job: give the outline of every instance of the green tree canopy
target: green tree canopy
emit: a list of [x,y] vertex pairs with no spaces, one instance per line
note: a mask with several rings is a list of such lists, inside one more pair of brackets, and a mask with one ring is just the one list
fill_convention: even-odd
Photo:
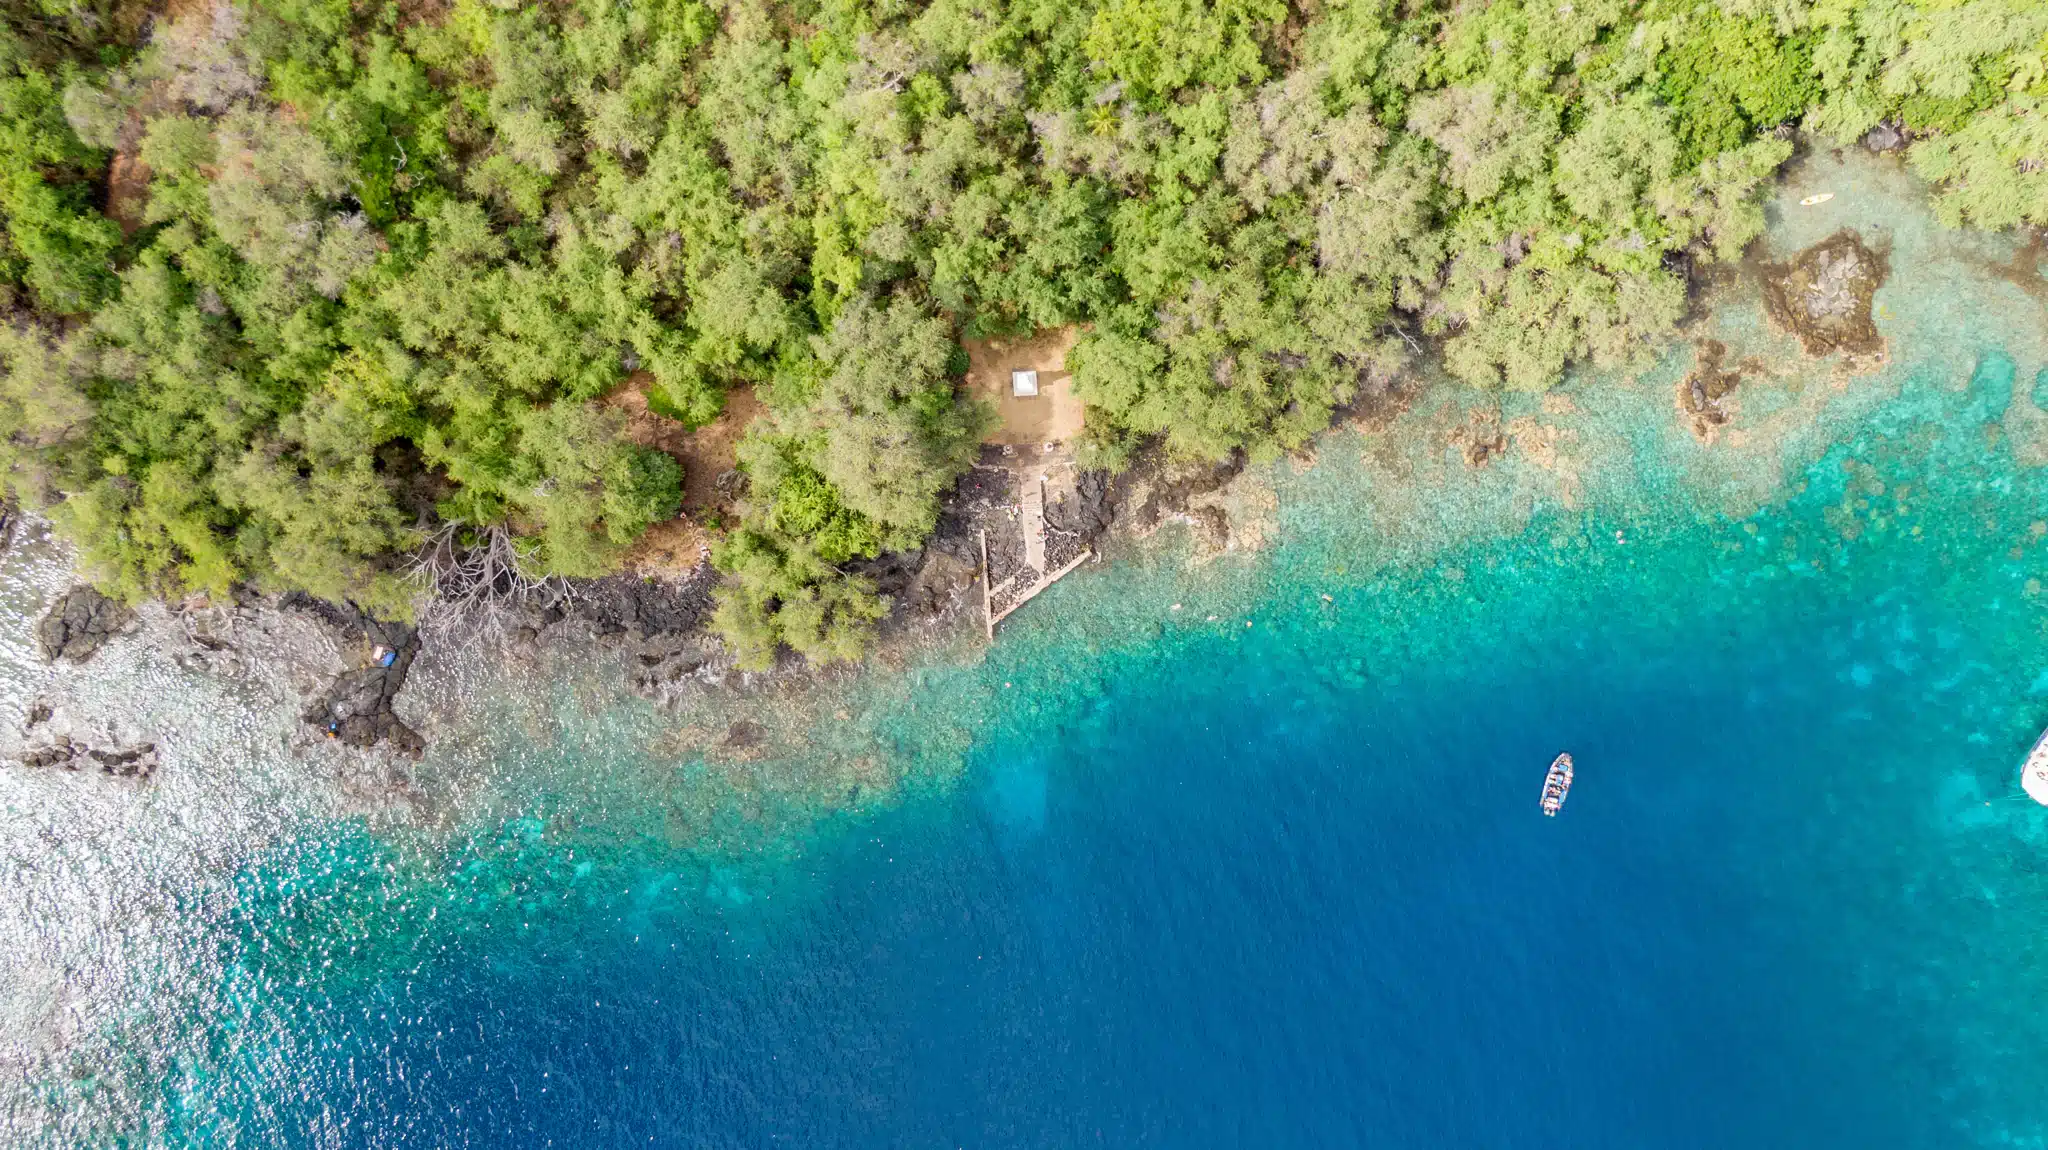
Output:
[[1276,0],[570,0],[547,6],[468,0],[424,8],[375,0],[225,0],[146,23],[103,0],[0,3],[0,457],[11,493],[49,511],[109,589],[131,597],[257,583],[404,610],[414,551],[451,531],[510,538],[539,573],[590,576],[617,569],[642,531],[678,512],[680,469],[619,414],[622,388],[690,428],[718,419],[733,386],[749,386],[770,408],[739,448],[748,491],[718,541],[721,631],[757,666],[785,647],[817,659],[853,657],[883,605],[862,564],[927,537],[988,418],[959,385],[962,339],[1079,325],[1070,367],[1088,410],[1088,458],[1118,466],[1148,443],[1187,457],[1268,456],[1302,446],[1370,381],[1426,353],[1470,386],[1544,389],[1578,363],[1627,364],[1658,346],[1681,316],[1692,262],[1735,259],[1762,228],[1761,194],[1801,129],[1846,144],[1881,122],[1897,126],[1950,223],[2048,227],[2048,7],[2033,0],[1337,0],[1291,7]]

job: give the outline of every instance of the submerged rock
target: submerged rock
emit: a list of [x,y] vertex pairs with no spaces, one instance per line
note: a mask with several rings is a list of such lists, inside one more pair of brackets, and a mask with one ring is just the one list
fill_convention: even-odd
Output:
[[1190,508],[1185,514],[1194,530],[1199,543],[1210,552],[1219,552],[1228,548],[1231,540],[1231,521],[1229,515],[1223,508],[1212,505],[1203,505]]
[[1728,347],[1719,340],[1702,339],[1695,344],[1695,368],[1678,384],[1678,403],[1693,434],[1703,442],[1711,442],[1719,428],[1728,422],[1732,413],[1727,402],[1746,376],[1761,369],[1762,365],[1751,359],[1732,366],[1727,362]]
[[84,663],[109,639],[128,630],[135,621],[134,613],[90,586],[80,585],[74,587],[50,609],[37,626],[38,643],[45,658],[52,660],[60,658],[76,663]]
[[750,749],[760,746],[767,738],[767,729],[763,724],[751,720],[741,719],[729,724],[727,734],[722,744],[724,748],[739,750]]
[[1885,345],[1872,316],[1873,295],[1886,279],[1889,271],[1886,256],[1866,246],[1854,231],[1845,229],[1803,251],[1786,264],[1761,264],[1760,273],[1766,310],[1774,322],[1797,336],[1808,355],[1823,356],[1839,350],[1852,357],[1881,353]]
[[1511,444],[1501,425],[1498,408],[1482,406],[1471,413],[1466,422],[1451,432],[1450,443],[1462,453],[1467,466],[1475,469],[1482,468],[1506,453]]

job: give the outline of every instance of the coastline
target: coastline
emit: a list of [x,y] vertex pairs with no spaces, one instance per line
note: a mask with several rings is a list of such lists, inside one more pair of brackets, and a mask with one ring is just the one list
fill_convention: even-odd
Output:
[[[1642,452],[1664,451],[1694,476],[1691,487],[1724,515],[1740,517],[1779,499],[1788,467],[1825,449],[1836,427],[1896,393],[1898,370],[1874,335],[1887,316],[1884,256],[1851,244],[1878,272],[1849,291],[1849,327],[1863,333],[1845,357],[1834,339],[1788,329],[1785,297],[1770,276],[1802,276],[1795,290],[1811,290],[1813,252],[1825,263],[1847,238],[1868,232],[1883,253],[1896,245],[1890,222],[1898,201],[1924,203],[1927,190],[1892,158],[1839,150],[1804,153],[1780,174],[1771,231],[1742,265],[1699,278],[1692,316],[1652,371],[1597,376],[1541,394],[1475,392],[1419,369],[1362,398],[1308,449],[1277,465],[1176,464],[1154,450],[1121,474],[1085,473],[1048,505],[1048,520],[1107,565],[1154,565],[1166,553],[1193,572],[1226,555],[1254,564],[1269,540],[1289,530],[1274,481],[1290,475],[1328,501],[1356,502],[1377,523],[1379,562],[1424,564],[1462,531],[1518,532],[1544,508],[1620,512],[1643,503]],[[861,665],[816,668],[786,651],[769,672],[743,672],[705,628],[716,574],[704,559],[685,573],[628,572],[579,584],[548,611],[507,612],[488,628],[418,636],[302,595],[151,606],[141,614],[145,643],[191,669],[288,685],[305,728],[299,748],[332,739],[363,750],[353,777],[387,779],[385,806],[418,805],[417,760],[436,731],[474,726],[443,682],[475,683],[461,663],[504,677],[497,690],[541,687],[567,667],[607,667],[613,690],[641,698],[680,724],[669,751],[747,762],[800,744],[799,728],[833,712],[815,701],[858,692],[857,682],[943,661],[980,662],[980,533],[991,533],[990,574],[998,581],[1020,566],[1013,471],[991,447],[946,500],[939,528],[918,553],[890,553],[859,567],[891,600],[874,649]],[[2011,239],[1924,231],[1909,240],[1946,265],[1960,259],[1997,269],[2025,256]],[[1492,474],[1514,489],[1471,522],[1453,525],[1427,505]],[[1367,471],[1342,493],[1315,474],[1356,445]],[[1063,617],[1056,597],[1031,608],[1033,631],[1087,623]],[[2017,399],[2009,422],[2023,453],[2044,442]],[[1851,190],[1820,211],[1792,206],[1820,183]],[[416,655],[434,678],[431,701],[404,687]],[[371,666],[371,650],[388,646],[403,656],[388,672]],[[1632,413],[1654,393],[1666,396],[1658,419]],[[1187,536],[1161,550],[1153,536],[1177,523]],[[33,750],[37,736],[25,730],[18,746]]]
[[[972,586],[950,625],[908,624],[864,666],[761,676],[694,671],[660,708],[627,687],[662,632],[563,618],[536,632],[530,654],[425,646],[396,709],[428,742],[423,760],[339,747],[297,717],[351,655],[333,626],[287,610],[143,608],[142,626],[78,666],[42,664],[19,608],[63,594],[59,555],[30,532],[0,571],[13,622],[0,637],[0,730],[47,693],[79,719],[128,716],[121,737],[162,743],[164,764],[149,781],[0,767],[8,856],[40,904],[67,907],[65,934],[16,937],[25,960],[0,992],[0,1062],[48,1090],[4,1119],[62,1132],[263,1117],[278,1099],[319,1098],[351,1067],[398,1064],[434,1099],[477,1096],[485,1077],[424,1078],[439,1057],[500,1075],[636,1067],[677,1033],[693,1036],[679,1081],[735,1070],[715,1049],[742,1051],[742,1104],[692,1106],[659,1076],[621,1079],[619,1110],[643,1122],[759,1123],[760,1135],[852,1128],[881,1109],[801,1102],[832,1068],[886,1093],[962,1070],[923,1054],[846,1058],[846,1050],[953,1051],[937,1014],[1002,1020],[1030,1043],[1064,1034],[1061,1061],[1126,1068],[1124,1043],[1089,1046],[1098,1019],[1226,1021],[1338,1016],[1346,1036],[1312,1049],[1335,1066],[1367,1032],[1434,1054],[1428,1035],[1481,1035],[1493,1066],[1532,1067],[1513,1043],[1591,1034],[1595,1070],[1618,1037],[1745,1019],[1718,1066],[1749,1067],[1800,1010],[1857,1021],[1866,1047],[1992,1103],[1985,1139],[2036,1094],[1967,1080],[1983,1056],[1948,1030],[2025,1037],[2026,964],[1969,960],[2004,953],[2039,884],[2010,860],[2048,840],[2035,810],[2006,800],[2005,747],[2038,731],[2041,537],[2033,532],[2032,372],[2048,360],[2038,303],[1997,278],[2014,245],[1924,228],[1891,197],[1896,170],[1823,159],[1780,193],[1782,203],[1823,184],[1860,215],[1783,217],[1766,255],[1780,263],[1851,223],[1890,235],[1894,278],[1873,297],[1890,359],[1862,373],[1803,357],[1744,280],[1712,297],[1692,335],[1772,366],[1727,393],[1729,420],[1703,442],[1678,398],[1699,362],[1685,342],[1639,375],[1581,377],[1551,394],[1487,396],[1439,386],[1324,435],[1309,458],[1252,466],[1191,503],[1235,506],[1227,550],[1210,554],[1206,520],[1165,503],[1143,538],[1135,494],[1105,558],[982,642]],[[1698,1081],[1651,1056],[1646,1078],[1601,1079],[1581,1105],[1530,1071],[1510,1093],[1592,1115],[1618,1092]],[[1566,746],[1583,766],[1571,805],[1539,839],[1531,774]],[[1787,1104],[1828,1069],[1775,1066],[1720,1093]],[[1471,1004],[1473,1025],[1398,1027],[1419,986],[1426,1002]],[[583,1110],[534,1091],[508,1110],[553,1135]],[[1436,959],[1514,942],[1531,960],[1434,975]],[[1335,955],[1364,967],[1327,986],[1393,1007],[1356,1016],[1318,980]],[[1165,1141],[1176,1131],[1092,1097],[1081,1109]],[[1160,947],[1221,967],[1194,995]],[[1307,972],[1316,1008],[1267,1009]],[[1476,1132],[1442,1117],[1433,1145]]]
[[[299,594],[153,605],[138,624],[182,665],[228,675],[251,672],[294,685],[307,727],[379,758],[399,799],[413,786],[404,759],[417,760],[425,747],[412,727],[460,725],[461,717],[428,712],[403,689],[415,655],[501,664],[535,684],[546,682],[551,662],[618,663],[624,688],[667,712],[703,713],[706,700],[723,700],[737,712],[720,735],[714,722],[686,744],[714,754],[756,754],[763,724],[741,701],[756,696],[780,701],[857,676],[899,670],[941,652],[970,660],[981,586],[1022,567],[1009,450],[990,447],[944,501],[940,525],[923,548],[856,564],[892,605],[866,661],[853,667],[813,667],[786,650],[769,672],[743,672],[706,628],[716,575],[706,558],[680,574],[673,563],[572,584],[559,604],[544,610],[502,611],[487,627],[423,634]],[[1806,150],[1778,175],[1775,228],[1741,264],[1694,277],[1693,317],[1672,337],[1664,363],[1696,344],[1696,361],[1669,390],[1674,424],[1688,426],[1707,471],[1721,455],[1726,489],[1749,489],[1723,509],[1735,515],[1772,497],[1775,467],[1755,462],[1811,452],[1824,406],[1854,386],[1878,387],[1888,359],[1871,315],[1886,278],[1885,255],[1860,246],[1858,225],[1884,233],[1883,213],[1805,213],[1831,230],[1796,249],[1786,245],[1803,237],[1792,203],[1812,184],[1850,178],[1885,196],[1925,199],[1927,191],[1890,156]],[[1600,401],[1600,388],[1634,388],[1640,373],[1533,395],[1476,392],[1445,380],[1423,364],[1363,395],[1311,446],[1280,466],[1298,476],[1357,437],[1382,476],[1356,496],[1376,500],[1383,518],[1428,523],[1399,512],[1450,481],[1450,471],[1418,474],[1405,459],[1433,439],[1469,473],[1508,468],[1519,473],[1515,522],[1550,503],[1570,511],[1595,500],[1629,502],[1623,488],[1590,473],[1582,404]],[[1222,464],[1176,463],[1155,446],[1121,473],[1077,472],[1046,510],[1074,553],[1086,548],[1130,561],[1162,527],[1179,523],[1190,532],[1185,562],[1199,566],[1226,554],[1255,555],[1280,524],[1269,466],[1249,466],[1241,452]],[[1800,329],[1785,292],[1813,291],[1816,258],[1825,266],[1840,248],[1877,271],[1845,294],[1848,336]],[[1760,299],[1769,323],[1727,330],[1727,316]],[[387,670],[372,666],[372,650],[398,650],[401,664]],[[981,571],[977,543],[984,531],[991,536],[990,571]],[[1956,234],[1950,240],[1995,247],[2005,240]],[[1830,381],[1818,391],[1796,382],[1819,373]]]

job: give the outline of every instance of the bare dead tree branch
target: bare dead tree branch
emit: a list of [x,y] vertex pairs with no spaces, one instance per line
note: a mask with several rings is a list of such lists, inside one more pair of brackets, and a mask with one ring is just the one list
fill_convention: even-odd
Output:
[[426,533],[406,573],[422,594],[418,614],[421,630],[432,633],[438,642],[462,641],[500,633],[514,617],[558,607],[576,598],[576,587],[560,576],[534,574],[530,558],[517,539],[503,524],[478,527],[457,521],[446,523]]

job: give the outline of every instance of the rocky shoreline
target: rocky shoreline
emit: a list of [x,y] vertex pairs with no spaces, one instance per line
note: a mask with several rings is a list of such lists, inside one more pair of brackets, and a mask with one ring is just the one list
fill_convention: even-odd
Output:
[[[277,634],[280,618],[311,625],[324,636],[323,651],[263,651],[264,659],[295,661],[287,680],[323,684],[308,692],[299,719],[318,735],[354,749],[382,748],[415,760],[425,751],[425,738],[399,715],[397,702],[422,651],[433,645],[481,643],[513,665],[537,669],[545,652],[593,647],[624,653],[628,689],[657,705],[674,705],[694,690],[750,687],[813,673],[799,657],[787,654],[768,672],[741,672],[709,627],[717,575],[706,557],[686,571],[634,571],[569,584],[549,607],[499,610],[488,620],[420,629],[298,593],[272,597],[239,589],[228,603],[170,603],[170,618],[184,629],[177,660],[191,668],[226,673],[247,668],[256,653],[243,648]],[[945,500],[939,525],[924,546],[857,565],[892,605],[877,634],[879,655],[979,617],[981,579],[1026,587],[1042,573],[1027,563],[1018,507],[1022,482],[1046,483],[1044,570],[1055,570],[1117,533],[1140,539],[1172,521],[1188,525],[1203,556],[1238,547],[1247,524],[1234,523],[1226,495],[1248,466],[1241,454],[1219,463],[1185,463],[1151,451],[1120,474],[1079,469],[1063,455],[1017,461],[1009,448],[990,447]],[[1770,317],[1814,357],[1840,353],[1853,370],[1883,357],[1884,344],[1871,315],[1873,295],[1889,274],[1887,255],[1844,230],[1778,264],[1751,262]],[[84,664],[108,641],[144,626],[136,613],[83,584],[62,594],[35,627],[44,659]],[[102,745],[61,731],[40,703],[23,732],[22,762],[147,779],[155,764],[154,744]],[[1695,436],[1709,442],[1733,415],[1736,389],[1760,365],[1730,362],[1718,341],[1701,340],[1696,368],[1678,384],[1677,407]],[[1380,425],[1415,398],[1399,379],[1373,379],[1341,422]],[[1483,467],[1509,447],[1499,426],[1474,426],[1453,435],[1469,466]]]
[[[570,584],[553,606],[499,612],[484,625],[421,629],[299,593],[271,596],[240,588],[227,602],[192,601],[164,604],[168,611],[137,613],[82,583],[58,595],[34,628],[44,660],[87,665],[108,642],[146,630],[186,669],[227,676],[265,674],[305,699],[297,717],[316,739],[415,760],[424,754],[426,739],[400,715],[399,700],[419,659],[431,645],[478,644],[513,667],[537,670],[548,652],[596,649],[623,654],[627,689],[656,705],[673,706],[694,690],[754,688],[815,673],[803,660],[788,654],[768,672],[741,672],[708,627],[718,575],[707,560],[681,575],[628,572]],[[959,481],[930,540],[916,551],[886,554],[859,567],[893,605],[878,629],[878,656],[980,619],[981,538],[988,535],[990,572],[1002,579],[1024,564],[1017,512],[1017,474],[993,454]],[[1173,520],[1188,523],[1205,551],[1230,546],[1231,524],[1220,507],[1198,505],[1245,471],[1241,456],[1219,465],[1176,465],[1155,454],[1120,475],[1077,470],[1047,504],[1048,554],[1057,563],[1099,546],[1114,527],[1140,537]],[[96,736],[40,700],[31,710],[14,757],[25,766],[86,770],[145,781],[156,768],[155,743]],[[289,629],[309,629],[321,642],[284,642],[277,637]]]

